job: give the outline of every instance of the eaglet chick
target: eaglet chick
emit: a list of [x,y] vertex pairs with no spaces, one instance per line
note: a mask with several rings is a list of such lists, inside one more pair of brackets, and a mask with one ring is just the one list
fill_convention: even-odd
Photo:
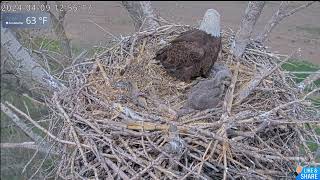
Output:
[[223,100],[222,98],[227,85],[228,86],[229,86],[231,82],[231,74],[230,70],[226,69],[222,69],[224,70],[219,71],[216,73],[214,78],[212,79],[202,81],[192,88],[188,95],[188,98],[186,104],[179,110],[178,115],[180,116],[194,111],[195,110],[202,110],[214,108]]

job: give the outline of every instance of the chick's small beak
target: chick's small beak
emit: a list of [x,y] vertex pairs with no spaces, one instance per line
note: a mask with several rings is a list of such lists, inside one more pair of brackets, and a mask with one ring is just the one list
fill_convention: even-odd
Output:
[[231,78],[226,78],[223,80],[223,84],[227,86],[229,86],[231,83]]

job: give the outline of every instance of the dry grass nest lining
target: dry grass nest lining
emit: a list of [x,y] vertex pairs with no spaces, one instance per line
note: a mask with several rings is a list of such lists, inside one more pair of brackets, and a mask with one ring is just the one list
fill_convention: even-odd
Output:
[[228,32],[223,32],[223,50],[219,62],[226,64],[231,70],[233,75],[237,74],[233,93],[229,94],[234,103],[229,108],[227,103],[214,109],[210,109],[189,114],[177,119],[175,118],[176,112],[184,103],[187,90],[197,82],[186,84],[174,79],[166,74],[163,68],[156,64],[153,59],[155,52],[180,33],[193,27],[182,25],[169,25],[161,27],[154,31],[147,31],[134,34],[117,42],[102,54],[95,56],[94,61],[78,64],[70,68],[69,88],[52,99],[52,114],[57,118],[63,119],[64,125],[57,137],[73,143],[72,151],[63,148],[65,154],[59,164],[59,175],[64,178],[69,179],[73,177],[112,179],[118,177],[122,179],[166,179],[187,178],[214,179],[223,177],[232,178],[249,178],[262,179],[289,176],[297,162],[309,163],[316,160],[306,144],[302,143],[305,154],[298,154],[302,140],[310,139],[319,142],[314,132],[309,130],[304,124],[319,121],[319,113],[315,107],[304,101],[305,95],[298,92],[290,74],[284,72],[280,67],[264,79],[252,93],[240,103],[236,101],[239,93],[254,77],[259,72],[276,67],[283,59],[280,55],[269,52],[262,46],[250,44],[245,53],[242,61],[238,64],[230,52],[230,46],[234,36]]

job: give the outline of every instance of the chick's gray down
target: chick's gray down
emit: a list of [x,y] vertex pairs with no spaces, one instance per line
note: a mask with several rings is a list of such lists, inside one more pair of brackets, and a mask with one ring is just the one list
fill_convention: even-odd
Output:
[[212,79],[202,81],[192,88],[188,95],[188,98],[186,103],[182,109],[179,112],[180,115],[188,113],[191,111],[196,110],[202,110],[214,108],[223,100],[222,98],[227,85],[228,86],[229,86],[231,81],[231,73],[228,69],[224,69],[215,73],[215,77]]

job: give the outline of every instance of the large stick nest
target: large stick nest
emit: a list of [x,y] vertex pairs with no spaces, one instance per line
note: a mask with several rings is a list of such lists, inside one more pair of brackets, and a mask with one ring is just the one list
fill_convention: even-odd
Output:
[[[66,72],[70,72],[68,89],[54,96],[51,102],[53,115],[63,120],[63,127],[58,135],[64,154],[59,164],[58,175],[66,179],[79,178],[88,179],[92,178],[105,179],[195,179],[220,179],[224,177],[231,179],[248,178],[261,179],[287,177],[295,177],[291,174],[298,163],[315,163],[314,155],[309,149],[306,140],[320,141],[310,126],[320,119],[319,111],[308,101],[308,94],[299,92],[291,74],[284,71],[279,65],[286,57],[266,51],[265,47],[253,44],[248,46],[242,59],[237,60],[230,54],[230,48],[233,37],[232,33],[223,32],[223,50],[218,62],[227,65],[233,74],[233,83],[217,108],[190,113],[178,118],[176,113],[184,104],[188,90],[197,83],[199,79],[189,84],[184,83],[167,75],[163,68],[153,60],[156,51],[182,32],[193,28],[185,25],[165,25],[153,31],[140,32],[115,42],[109,49],[89,60],[72,66]],[[256,78],[262,81],[242,100],[238,101],[239,92],[243,91]],[[271,74],[260,78],[265,74],[273,70]]]

